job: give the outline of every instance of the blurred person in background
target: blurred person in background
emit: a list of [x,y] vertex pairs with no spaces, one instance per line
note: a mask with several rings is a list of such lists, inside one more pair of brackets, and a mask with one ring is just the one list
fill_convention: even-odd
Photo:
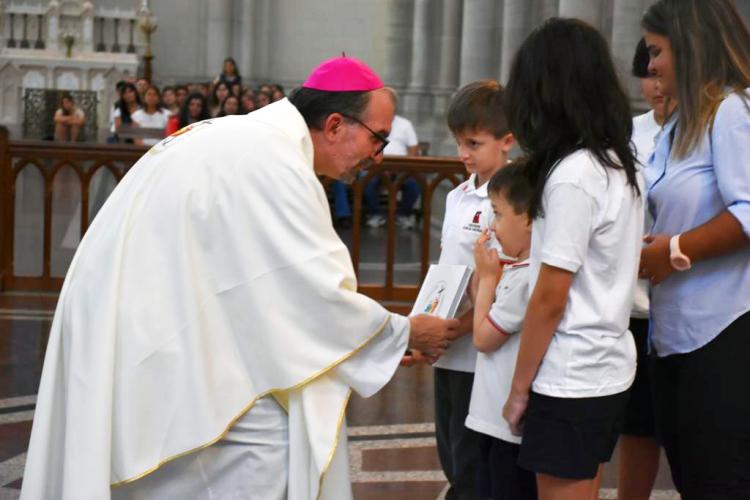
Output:
[[169,117],[169,112],[161,106],[161,96],[159,90],[156,86],[150,86],[145,93],[145,104],[142,108],[135,111],[132,116],[133,122],[142,128],[158,130],[160,133],[160,137],[152,137],[135,139],[136,144],[151,146],[159,142],[163,136]]
[[179,114],[170,118],[164,133],[168,136],[188,125],[194,123],[207,119],[211,117],[208,111],[208,107],[206,99],[202,94],[196,92],[188,96]]
[[77,107],[71,93],[65,92],[61,94],[60,102],[60,106],[54,114],[54,138],[56,141],[71,142],[77,142],[80,136],[80,132],[84,125],[86,120],[85,112]]

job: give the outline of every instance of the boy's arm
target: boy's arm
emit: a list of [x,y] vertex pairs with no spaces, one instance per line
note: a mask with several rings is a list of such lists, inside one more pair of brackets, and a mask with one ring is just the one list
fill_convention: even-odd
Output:
[[491,276],[490,278],[480,279],[479,284],[474,311],[473,343],[478,350],[485,353],[494,351],[504,344],[509,337],[508,335],[500,331],[489,319],[489,313],[494,301],[497,283]]
[[507,339],[489,320],[488,315],[495,298],[495,290],[499,281],[502,271],[499,261],[497,251],[493,249],[487,249],[486,244],[490,238],[486,230],[478,239],[474,246],[475,274],[477,282],[477,288],[473,313],[473,343],[480,352],[492,352],[501,346]]

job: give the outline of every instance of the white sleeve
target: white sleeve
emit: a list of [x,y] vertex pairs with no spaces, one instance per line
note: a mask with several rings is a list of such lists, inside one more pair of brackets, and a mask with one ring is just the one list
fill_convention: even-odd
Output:
[[390,319],[383,331],[368,343],[363,349],[347,360],[335,367],[336,377],[348,385],[362,397],[370,397],[382,388],[392,377],[407,348],[410,331],[410,323],[407,317],[391,313]]
[[496,290],[496,298],[490,309],[488,316],[489,321],[502,333],[509,335],[520,332],[525,314],[528,301],[528,269],[516,269],[505,275],[511,279],[501,279]]
[[418,138],[415,130],[411,122],[412,121],[407,120],[405,130],[407,141],[407,146],[412,147],[418,145]]
[[575,273],[583,264],[589,245],[595,218],[596,202],[589,194],[576,184],[565,182],[546,187],[543,201],[544,217],[544,230],[541,240],[541,261],[546,264]]

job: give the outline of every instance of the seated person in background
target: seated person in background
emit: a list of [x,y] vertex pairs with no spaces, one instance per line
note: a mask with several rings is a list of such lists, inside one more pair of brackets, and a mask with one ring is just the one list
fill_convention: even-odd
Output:
[[229,95],[223,102],[218,113],[217,117],[221,117],[229,115],[234,115],[245,114],[246,112],[242,106],[239,98],[235,95]]
[[272,84],[271,87],[271,93],[272,101],[274,102],[282,99],[285,97],[285,93],[282,85],[278,84]]
[[177,102],[177,97],[176,93],[175,88],[170,86],[163,87],[162,96],[162,104],[164,108],[168,111],[170,116],[178,113],[180,108]]
[[60,106],[55,113],[54,118],[54,140],[59,141],[74,142],[78,141],[81,129],[84,125],[86,120],[85,113],[77,107],[73,98],[69,93],[66,92],[61,95],[60,102]]
[[[384,151],[384,155],[405,156],[419,156],[419,150],[417,134],[410,120],[395,114],[392,124],[391,132],[388,138],[389,142]],[[410,177],[403,182],[400,187],[401,193],[401,198],[398,204],[396,224],[407,229],[415,226],[414,205],[420,194],[420,188],[415,179]],[[385,225],[384,207],[380,207],[379,196],[381,181],[381,176],[373,178],[366,186],[363,195],[364,203],[368,213],[367,226],[375,228]],[[394,105],[398,105],[398,95],[394,89],[386,87]],[[391,180],[395,179],[396,175],[391,175]]]
[[150,85],[144,94],[145,98],[145,106],[135,111],[132,115],[133,122],[139,127],[160,131],[159,137],[148,137],[135,139],[136,144],[151,146],[157,144],[163,136],[169,117],[169,112],[161,106],[161,95],[158,88]]
[[189,93],[187,85],[180,85],[175,88],[175,92],[177,109],[176,113],[179,113],[179,111],[182,107]]
[[232,96],[230,88],[225,82],[219,81],[214,87],[211,95],[210,108],[210,112],[209,110],[211,116],[217,116],[225,99],[231,94]]
[[271,103],[272,102],[271,95],[268,91],[265,91],[261,89],[256,94],[255,98],[256,108],[261,108]]
[[[125,124],[129,126],[133,124],[132,116],[136,111],[142,107],[142,102],[139,94],[134,84],[130,82],[126,82],[123,87],[121,97],[118,108],[114,114],[115,132],[119,133],[121,127]],[[123,142],[128,143],[133,143],[133,139],[124,139]]]
[[165,134],[168,136],[190,124],[210,118],[206,98],[200,93],[193,93],[188,96],[179,114],[170,118],[166,127]]
[[242,106],[245,112],[248,113],[256,109],[255,98],[254,93],[252,89],[245,89],[242,94]]
[[224,59],[222,72],[214,81],[214,86],[220,82],[227,84],[228,88],[231,89],[233,85],[242,85],[242,78],[238,70],[235,60],[230,57]]

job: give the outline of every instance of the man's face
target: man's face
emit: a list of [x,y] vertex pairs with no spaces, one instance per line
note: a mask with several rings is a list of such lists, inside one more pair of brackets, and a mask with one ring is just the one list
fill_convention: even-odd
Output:
[[344,118],[341,125],[342,130],[332,148],[331,163],[322,174],[347,182],[352,182],[356,177],[357,172],[382,161],[383,155],[379,151],[383,143],[372,131],[385,138],[390,134],[391,125],[395,113],[395,109],[389,94],[381,89],[372,92],[369,103],[359,118],[361,123],[350,119]]

